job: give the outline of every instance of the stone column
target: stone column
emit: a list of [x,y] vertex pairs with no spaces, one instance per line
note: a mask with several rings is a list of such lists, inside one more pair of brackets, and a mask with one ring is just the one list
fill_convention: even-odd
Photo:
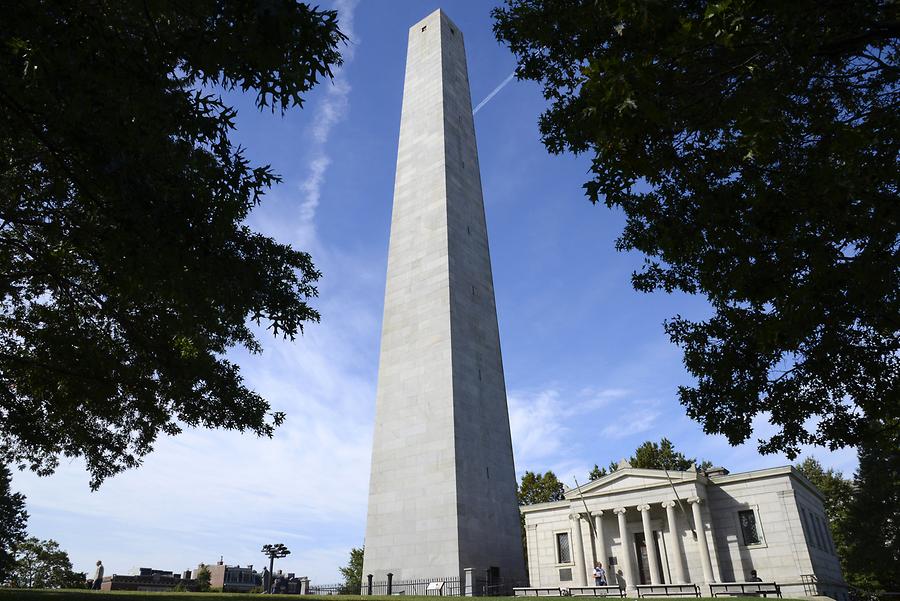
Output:
[[657,553],[655,537],[651,526],[649,512],[650,508],[650,504],[642,504],[637,507],[641,514],[641,516],[647,552],[651,582],[653,584],[661,584],[661,579],[659,571],[659,559]]
[[628,537],[625,515],[626,509],[623,507],[613,509],[617,515],[619,532],[621,544],[621,561],[623,576],[626,582],[626,588],[631,587],[633,588],[636,583],[634,579],[631,558],[631,546]]
[[691,505],[693,518],[697,534],[697,539],[702,568],[705,582],[708,583],[715,582],[712,569],[709,549],[701,513],[700,506],[701,499],[695,496],[688,499],[688,501]]
[[662,503],[661,506],[665,508],[668,528],[672,541],[672,551],[669,564],[674,567],[675,579],[677,583],[686,583],[683,559],[682,554],[681,535],[677,528],[676,514],[674,509],[676,502],[670,500]]
[[573,553],[574,569],[573,578],[576,586],[586,586],[586,568],[584,554],[583,539],[581,530],[580,515],[576,512],[572,512],[569,516],[572,523],[572,528],[574,539],[571,543]]
[[609,555],[608,556],[605,540],[602,517],[604,512],[602,510],[592,513],[595,527],[595,546],[598,556],[597,560],[603,564],[607,574],[607,582],[611,584],[613,575],[610,571],[610,566],[607,564]]
[[474,596],[474,579],[473,568],[464,568],[464,583],[463,596]]

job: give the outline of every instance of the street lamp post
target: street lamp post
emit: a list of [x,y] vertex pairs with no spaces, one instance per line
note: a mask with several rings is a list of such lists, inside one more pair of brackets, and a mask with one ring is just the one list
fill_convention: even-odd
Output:
[[284,544],[279,543],[277,544],[267,544],[263,546],[261,552],[270,558],[269,573],[270,582],[264,582],[265,593],[270,593],[271,586],[270,585],[271,579],[274,579],[274,560],[277,558],[283,558],[290,554],[290,552]]

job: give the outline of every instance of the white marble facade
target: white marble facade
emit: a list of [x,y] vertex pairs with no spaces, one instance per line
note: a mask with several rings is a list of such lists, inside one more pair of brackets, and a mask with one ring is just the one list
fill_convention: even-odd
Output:
[[704,596],[709,595],[708,583],[747,582],[753,569],[764,582],[778,582],[785,598],[824,594],[844,601],[847,591],[825,517],[821,492],[794,468],[789,466],[732,474],[718,467],[707,472],[636,469],[623,462],[619,469],[599,479],[566,492],[565,500],[521,507],[525,522],[530,585],[534,587],[570,587],[594,585],[592,569],[596,560],[632,595],[636,584],[696,583]]

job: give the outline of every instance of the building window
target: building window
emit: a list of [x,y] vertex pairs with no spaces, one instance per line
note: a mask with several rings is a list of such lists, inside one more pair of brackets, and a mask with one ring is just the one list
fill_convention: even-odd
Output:
[[800,506],[800,510],[802,515],[801,525],[803,530],[807,545],[812,547],[812,538],[807,513],[804,507]]
[[565,532],[557,533],[556,537],[558,557],[558,563],[571,563],[571,553],[569,537],[569,533]]
[[817,548],[824,550],[824,542],[822,541],[820,531],[818,527],[817,520],[817,516],[810,511],[810,517],[811,529],[815,539]]
[[830,542],[828,528],[826,519],[818,516],[816,516],[817,523],[821,532],[821,536],[823,543],[822,548],[826,551],[832,550]]
[[756,516],[753,510],[746,510],[744,511],[739,511],[738,516],[743,539],[745,545],[753,545],[760,544],[761,542],[757,526]]
[[815,548],[819,548],[819,541],[818,543],[819,536],[815,526],[814,518],[812,512],[804,511],[803,515],[806,528],[808,532],[809,546]]

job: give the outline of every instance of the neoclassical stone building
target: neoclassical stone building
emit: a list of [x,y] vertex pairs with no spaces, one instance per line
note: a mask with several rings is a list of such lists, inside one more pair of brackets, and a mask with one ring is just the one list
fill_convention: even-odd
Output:
[[566,493],[563,501],[521,507],[525,521],[529,577],[531,587],[572,587],[593,585],[592,566],[598,560],[626,591],[633,593],[635,584],[697,583],[703,595],[709,595],[709,583],[748,581],[753,569],[763,581],[780,583],[785,597],[825,595],[844,600],[847,592],[824,513],[822,493],[797,470],[789,466],[732,474],[720,467],[704,472],[637,469],[623,461],[615,472]]

